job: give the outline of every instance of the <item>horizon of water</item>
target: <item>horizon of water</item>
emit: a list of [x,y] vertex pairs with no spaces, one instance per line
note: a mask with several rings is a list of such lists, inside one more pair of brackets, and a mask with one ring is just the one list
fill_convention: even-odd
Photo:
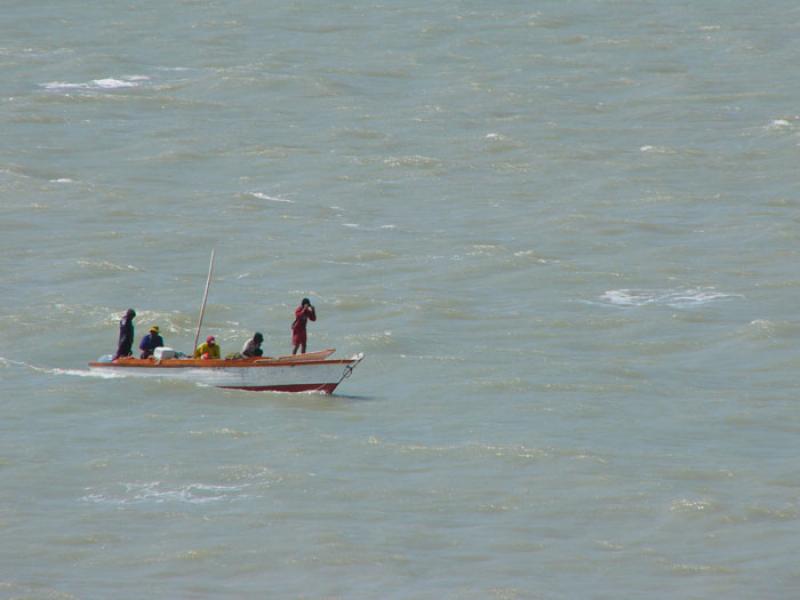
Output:
[[[96,3],[7,1],[0,17],[0,294],[0,540],[0,598],[673,598],[792,598],[800,583],[795,557],[800,521],[797,317],[800,205],[795,174],[800,142],[797,6],[781,0],[756,7],[739,0],[685,4],[630,2],[259,3],[252,0]],[[138,310],[136,342],[152,323],[177,350],[191,350],[211,248],[218,256],[203,328],[232,353],[256,330],[264,332],[266,354],[288,353],[293,308],[310,296],[320,318],[309,326],[309,350],[333,347],[340,358],[364,351],[366,358],[333,396],[234,392],[184,383],[96,376],[86,364],[115,348],[118,319],[129,306]]]

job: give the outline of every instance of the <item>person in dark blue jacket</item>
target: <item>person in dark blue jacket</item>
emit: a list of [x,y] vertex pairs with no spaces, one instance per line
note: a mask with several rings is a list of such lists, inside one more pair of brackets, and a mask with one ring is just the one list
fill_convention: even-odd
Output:
[[164,346],[163,338],[159,334],[159,327],[155,325],[150,328],[148,335],[144,336],[141,341],[139,347],[141,351],[140,358],[144,359],[149,358],[153,355],[153,353],[156,348]]
[[117,350],[113,357],[113,361],[119,358],[127,357],[132,355],[132,347],[134,339],[134,333],[133,320],[136,315],[134,309],[130,308],[126,312],[120,322],[120,330]]

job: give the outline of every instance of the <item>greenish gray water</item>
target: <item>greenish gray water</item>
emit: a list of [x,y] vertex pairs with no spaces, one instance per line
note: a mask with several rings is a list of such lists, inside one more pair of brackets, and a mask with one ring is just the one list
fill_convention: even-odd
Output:
[[[796,299],[800,290],[797,177],[800,138],[797,5],[787,2],[596,2],[285,3],[205,0],[84,3],[8,0],[0,13],[0,341],[0,598],[774,598],[791,598],[800,584],[795,557],[800,526]],[[337,356],[366,352],[365,361],[334,397],[230,392],[184,384],[92,377],[85,363],[114,349],[117,318],[129,305],[137,308],[137,338],[157,322],[170,346],[190,348],[211,247],[219,257],[205,325],[232,352],[257,328],[265,333],[268,354],[288,352],[292,309],[303,295],[312,297],[321,318],[310,326],[310,349],[337,347]]]

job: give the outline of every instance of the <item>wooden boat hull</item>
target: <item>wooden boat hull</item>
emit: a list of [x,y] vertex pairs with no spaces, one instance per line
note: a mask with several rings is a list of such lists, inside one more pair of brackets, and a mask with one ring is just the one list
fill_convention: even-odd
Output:
[[342,381],[349,376],[353,369],[363,358],[363,353],[348,359],[327,359],[333,350],[303,355],[268,358],[242,359],[166,359],[162,360],[129,358],[121,359],[111,362],[90,362],[90,370],[100,373],[127,376],[158,377],[229,389],[236,389],[252,391],[299,392],[317,392],[331,394]]

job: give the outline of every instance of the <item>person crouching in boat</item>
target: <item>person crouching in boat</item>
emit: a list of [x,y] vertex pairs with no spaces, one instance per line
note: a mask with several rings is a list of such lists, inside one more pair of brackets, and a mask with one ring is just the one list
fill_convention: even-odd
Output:
[[113,357],[113,360],[130,356],[132,355],[132,347],[134,339],[134,331],[133,320],[136,315],[134,309],[130,308],[126,312],[120,322],[120,330],[117,350]]
[[296,354],[299,348],[302,354],[306,352],[307,335],[306,326],[308,320],[316,321],[315,309],[311,304],[309,298],[304,298],[299,306],[295,311],[295,319],[291,326],[292,334],[293,351],[292,354]]
[[193,354],[194,358],[207,359],[220,359],[220,347],[216,342],[214,336],[208,336],[205,342],[196,348]]
[[256,332],[252,338],[246,342],[241,352],[242,356],[249,358],[263,356],[263,351],[261,347],[263,340],[263,336],[260,332]]
[[150,329],[148,334],[142,338],[139,347],[141,351],[140,356],[141,359],[146,359],[151,357],[156,348],[164,346],[163,338],[159,334],[159,327],[155,325],[150,328]]

